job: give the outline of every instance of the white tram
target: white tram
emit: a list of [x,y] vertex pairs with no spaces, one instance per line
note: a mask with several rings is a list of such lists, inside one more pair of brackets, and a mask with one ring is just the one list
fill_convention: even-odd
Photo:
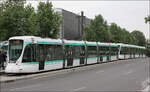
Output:
[[76,66],[88,65],[89,64],[100,63],[114,61],[120,59],[124,59],[140,57],[144,57],[144,53],[145,47],[124,44],[110,43],[91,42],[83,41],[76,41],[66,40],[56,39],[44,38],[32,36],[18,36],[16,37],[12,37],[9,39],[8,54],[7,67],[6,65],[5,72],[8,73],[27,73],[40,72],[45,71],[58,69],[69,68]]

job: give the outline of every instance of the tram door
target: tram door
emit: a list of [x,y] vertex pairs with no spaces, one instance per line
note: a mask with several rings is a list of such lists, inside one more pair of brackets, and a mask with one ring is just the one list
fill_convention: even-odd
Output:
[[99,61],[102,62],[103,60],[103,55],[105,55],[105,47],[101,47],[103,46],[99,47]]
[[39,70],[44,70],[45,60],[45,50],[44,47],[45,49],[44,45],[39,45]]
[[67,66],[73,66],[73,50],[72,46],[66,46],[66,54],[67,62]]
[[85,46],[81,46],[80,55],[80,65],[81,65],[85,64]]

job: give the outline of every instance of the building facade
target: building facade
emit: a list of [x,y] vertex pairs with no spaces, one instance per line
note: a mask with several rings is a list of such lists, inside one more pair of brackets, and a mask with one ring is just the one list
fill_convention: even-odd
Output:
[[[60,33],[59,38],[63,39],[72,40],[82,40],[82,35],[83,37],[84,33],[82,29],[82,25],[85,27],[89,25],[91,20],[88,18],[84,16],[82,17],[82,16],[71,12],[63,9],[57,8],[54,10],[57,12],[62,16],[63,22],[60,27]],[[83,18],[83,20],[81,19]]]

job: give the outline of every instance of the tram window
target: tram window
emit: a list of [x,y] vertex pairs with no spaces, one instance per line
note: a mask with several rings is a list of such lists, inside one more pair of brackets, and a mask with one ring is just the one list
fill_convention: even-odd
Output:
[[80,48],[81,50],[80,46],[73,46],[73,57],[78,58],[79,58],[80,54]]
[[96,57],[97,55],[97,47],[95,46],[88,46],[88,57]]
[[65,53],[67,57],[70,56],[72,56],[73,52],[72,54],[72,45],[66,45],[65,48]]
[[81,46],[81,51],[84,51],[85,53],[85,46]]
[[81,46],[80,51],[80,56],[84,56],[86,52],[85,47],[86,46]]
[[33,49],[31,45],[27,45],[29,46],[26,46],[24,53],[22,62],[24,63],[25,62],[32,62],[33,58]]
[[136,52],[134,47],[133,49],[133,53],[135,53]]
[[127,48],[127,53],[130,54],[130,48]]
[[129,50],[129,48],[125,47],[124,50],[124,54],[128,54]]
[[118,51],[118,47],[111,47],[111,55],[116,55]]
[[104,47],[98,47],[100,48],[99,51],[100,55],[105,55],[106,48]]
[[107,55],[109,52],[109,47],[107,47],[101,46],[99,52],[100,50],[100,55]]
[[121,54],[125,54],[125,47],[122,47],[120,53]]
[[46,48],[46,58],[45,56],[46,60],[58,60],[63,58],[63,56],[62,47],[59,45],[47,45]]
[[75,46],[70,45],[66,46],[65,50],[66,48],[66,54],[67,58],[69,56],[76,58],[80,58],[79,57],[81,53],[81,46]]
[[134,53],[134,49],[132,48],[130,48],[130,53],[133,54]]
[[57,59],[63,59],[63,54],[62,47],[59,45],[55,45],[57,46],[53,46],[55,47],[54,50],[54,58]]
[[51,45],[47,45],[46,48],[46,54],[45,59],[48,60],[52,60],[53,56],[54,52],[53,54],[54,50],[54,49]]

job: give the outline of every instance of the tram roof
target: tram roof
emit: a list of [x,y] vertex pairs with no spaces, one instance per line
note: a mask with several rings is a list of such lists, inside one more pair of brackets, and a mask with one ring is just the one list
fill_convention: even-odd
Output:
[[120,43],[118,44],[122,47],[126,47],[133,48],[145,49],[145,47],[141,46],[133,45]]
[[85,42],[84,41],[80,41],[70,40],[64,40],[64,44],[67,45],[85,45]]
[[[96,42],[82,41],[68,40],[63,40],[65,45],[85,45],[85,42],[87,46],[98,46],[96,45],[100,46],[104,46],[108,47],[106,46],[115,47],[119,47],[117,46],[132,48],[136,48],[145,49],[145,47],[133,45],[126,44],[120,43],[108,43]],[[20,40],[24,40],[28,43],[26,44],[31,43],[33,42],[33,41],[38,44],[62,44],[62,40],[60,39],[55,39],[47,38],[43,38],[35,36],[17,36],[9,38],[9,40],[17,39]]]
[[92,42],[86,41],[86,45],[89,46],[97,46],[97,43],[96,42]]
[[23,40],[28,44],[33,42],[33,41],[38,44],[62,44],[62,41],[59,39],[43,38],[34,36],[15,36],[17,37],[12,37],[8,40],[18,39],[19,40]]
[[24,40],[34,38],[35,39],[36,37],[36,39],[41,37],[31,36],[16,36],[14,37],[9,38],[9,40],[17,39],[20,40]]

